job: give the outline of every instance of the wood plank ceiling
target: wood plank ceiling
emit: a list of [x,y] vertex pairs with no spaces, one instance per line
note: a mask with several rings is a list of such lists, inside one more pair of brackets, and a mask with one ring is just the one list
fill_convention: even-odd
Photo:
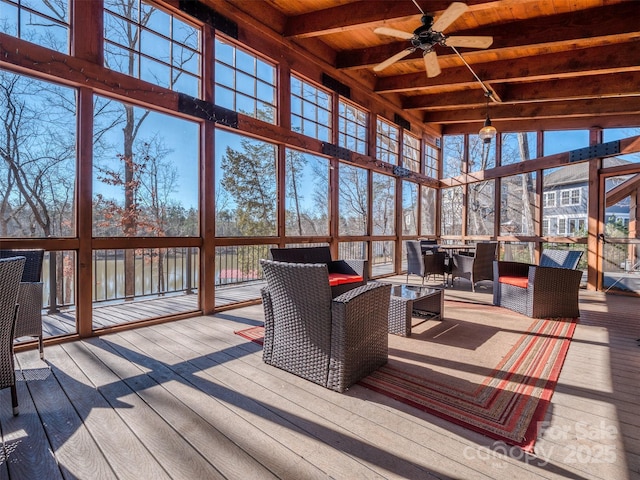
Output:
[[[467,0],[468,10],[443,31],[447,35],[493,35],[493,44],[487,49],[458,48],[459,52],[499,101],[490,103],[489,112],[494,125],[501,131],[516,130],[632,126],[640,126],[640,0]],[[487,100],[480,84],[451,48],[439,45],[435,47],[442,73],[432,78],[427,77],[420,49],[380,72],[374,72],[374,66],[410,46],[409,41],[375,33],[374,28],[382,26],[412,33],[421,23],[421,13],[414,1],[328,0],[210,0],[214,8],[224,3],[256,18],[265,19],[264,24],[305,51],[322,56],[337,68],[404,109],[418,115],[425,123],[444,133],[473,132],[478,130],[485,118]],[[450,4],[449,0],[415,0],[422,10],[437,19]]]

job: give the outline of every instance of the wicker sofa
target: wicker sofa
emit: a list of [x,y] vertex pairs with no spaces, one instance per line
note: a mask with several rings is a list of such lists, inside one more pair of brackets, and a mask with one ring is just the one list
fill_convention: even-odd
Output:
[[493,300],[494,305],[501,306],[533,318],[548,318],[563,317],[574,318],[579,317],[578,295],[582,272],[576,268],[583,252],[567,250],[554,250],[548,249],[542,253],[539,265],[508,261],[495,261],[493,265],[494,269]]
[[386,363],[388,358],[388,316],[391,284],[372,283],[352,289],[337,297],[332,299],[326,264],[301,264],[260,260],[267,284],[261,291],[265,318],[265,329],[263,351],[264,362],[294,374],[330,389],[340,392]]
[[339,260],[332,260],[331,253],[328,246],[320,246],[316,247],[280,248],[271,248],[271,258],[276,261],[292,263],[303,263],[326,264],[329,272],[329,284],[331,287],[332,296],[335,297],[353,288],[366,284],[368,280],[368,265],[366,260],[357,259]]

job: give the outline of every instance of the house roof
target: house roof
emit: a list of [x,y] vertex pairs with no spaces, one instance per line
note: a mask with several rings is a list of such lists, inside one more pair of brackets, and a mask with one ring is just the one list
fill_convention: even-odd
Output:
[[[556,169],[548,174],[544,178],[544,186],[546,187],[586,183],[589,178],[589,164],[586,162],[570,165]],[[625,165],[631,163],[630,161],[617,157],[611,157],[607,159],[608,166],[612,167],[619,165]]]

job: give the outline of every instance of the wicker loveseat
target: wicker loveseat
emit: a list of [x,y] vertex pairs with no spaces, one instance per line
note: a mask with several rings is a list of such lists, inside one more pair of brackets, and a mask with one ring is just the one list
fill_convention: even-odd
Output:
[[264,362],[336,391],[340,392],[386,363],[388,358],[388,316],[391,284],[372,283],[352,289],[335,298],[331,297],[326,264],[300,264],[260,260],[268,286],[261,290],[265,319],[263,358]]
[[533,318],[544,318],[565,317],[572,318],[579,317],[578,295],[582,272],[576,268],[583,252],[578,251],[562,250],[553,250],[549,249],[542,253],[539,265],[508,261],[494,261],[493,304],[518,312]]
[[359,259],[339,260],[332,260],[331,253],[328,246],[320,246],[316,247],[282,248],[271,248],[271,258],[276,261],[292,263],[303,263],[326,264],[329,272],[329,284],[331,287],[332,296],[335,297],[353,288],[366,284],[368,280],[368,274],[367,261]]

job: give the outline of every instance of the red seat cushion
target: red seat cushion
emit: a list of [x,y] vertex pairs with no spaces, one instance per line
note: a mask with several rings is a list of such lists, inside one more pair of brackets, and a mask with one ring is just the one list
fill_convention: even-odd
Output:
[[363,277],[359,275],[352,274],[336,273],[329,273],[329,282],[330,286],[333,286],[350,283],[361,282],[363,281]]
[[502,283],[524,288],[526,289],[528,285],[528,277],[512,276],[499,276],[499,282]]

